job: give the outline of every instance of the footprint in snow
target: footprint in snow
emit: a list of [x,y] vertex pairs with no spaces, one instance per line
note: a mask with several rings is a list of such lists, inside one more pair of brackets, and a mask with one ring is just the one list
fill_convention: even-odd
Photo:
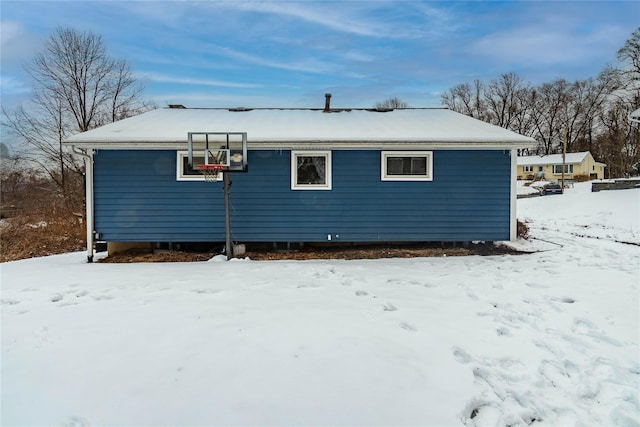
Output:
[[399,325],[402,329],[413,332],[417,332],[417,328],[413,325],[408,323],[402,322]]
[[467,296],[472,300],[477,301],[479,300],[479,297],[475,294],[472,292],[467,292]]
[[313,283],[308,283],[304,284],[301,284],[297,285],[297,288],[319,288],[320,286],[319,284]]
[[548,286],[542,284],[530,282],[526,282],[528,283],[525,283],[525,286],[533,288],[548,288]]
[[220,290],[212,289],[195,289],[191,291],[198,294],[215,294],[220,292]]
[[72,416],[65,424],[65,427],[86,427],[90,425],[88,420],[85,418],[76,416]]
[[63,295],[59,294],[57,294],[53,296],[50,301],[53,302],[58,302],[62,300],[63,299]]
[[383,306],[383,310],[386,311],[395,311],[398,309],[395,306],[389,303],[385,303]]
[[454,346],[452,352],[454,357],[457,362],[464,364],[469,363],[471,360],[471,356],[466,352],[460,348]]
[[511,335],[509,329],[505,327],[501,327],[496,330],[496,331],[499,336],[507,336]]
[[367,296],[368,294],[368,292],[361,290],[356,290],[355,293],[356,296]]

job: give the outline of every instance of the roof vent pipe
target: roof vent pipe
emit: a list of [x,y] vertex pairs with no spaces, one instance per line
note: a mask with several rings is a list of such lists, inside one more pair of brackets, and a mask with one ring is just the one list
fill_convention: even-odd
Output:
[[330,93],[326,93],[325,96],[325,105],[324,112],[329,112],[331,111],[330,104],[330,100],[332,95]]

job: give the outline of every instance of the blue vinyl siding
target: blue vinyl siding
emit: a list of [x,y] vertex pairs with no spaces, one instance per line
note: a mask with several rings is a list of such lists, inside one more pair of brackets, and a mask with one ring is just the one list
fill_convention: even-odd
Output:
[[[231,220],[233,240],[243,242],[326,242],[328,233],[337,242],[509,240],[511,155],[508,150],[433,150],[433,182],[404,182],[380,181],[381,152],[376,150],[333,150],[332,155],[332,191],[311,191],[291,190],[290,150],[249,151],[249,173],[231,173]],[[224,241],[224,205],[222,183],[176,181],[176,152],[171,151],[102,150],[95,154],[95,229],[106,241],[150,241],[155,242]]]

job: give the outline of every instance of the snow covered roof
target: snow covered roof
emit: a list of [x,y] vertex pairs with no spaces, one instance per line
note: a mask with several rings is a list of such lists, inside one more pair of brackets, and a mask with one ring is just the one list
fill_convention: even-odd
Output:
[[325,112],[321,109],[247,109],[241,110],[223,109],[161,108],[70,137],[65,143],[83,148],[186,148],[187,132],[247,132],[248,148],[285,148],[294,146],[365,147],[435,146],[456,147],[474,146],[504,148],[534,147],[536,140],[446,109],[400,109],[384,112],[361,109],[344,109]]
[[[550,154],[552,155],[538,156],[528,156],[518,157],[517,164],[521,166],[538,165],[546,165],[561,164],[563,163],[562,154]],[[586,152],[566,153],[565,163],[570,164],[577,164],[583,162],[586,156],[590,154],[587,150]],[[604,165],[603,163],[595,162],[597,164]]]

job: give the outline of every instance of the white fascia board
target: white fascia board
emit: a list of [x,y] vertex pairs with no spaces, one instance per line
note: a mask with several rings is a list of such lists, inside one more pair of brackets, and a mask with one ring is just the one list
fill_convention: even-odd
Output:
[[[527,144],[520,141],[516,142],[488,142],[484,141],[472,142],[428,141],[298,141],[265,142],[255,141],[247,141],[248,150],[255,150],[324,149],[340,150],[359,149],[381,150],[386,149],[419,149],[423,150],[444,149],[469,149],[478,150],[528,148],[535,146],[535,142]],[[151,141],[119,142],[68,142],[63,144],[79,148],[102,149],[160,150],[172,149],[184,149],[188,146],[186,139],[182,141],[169,141],[165,142]]]

